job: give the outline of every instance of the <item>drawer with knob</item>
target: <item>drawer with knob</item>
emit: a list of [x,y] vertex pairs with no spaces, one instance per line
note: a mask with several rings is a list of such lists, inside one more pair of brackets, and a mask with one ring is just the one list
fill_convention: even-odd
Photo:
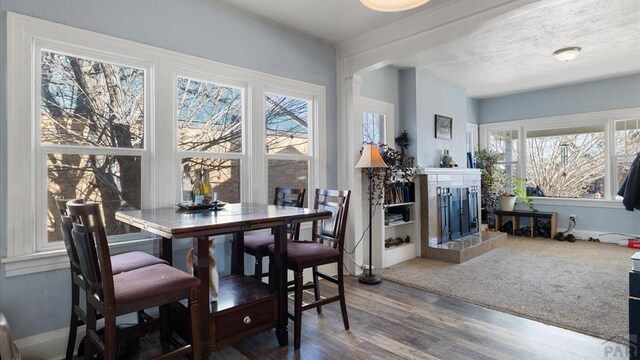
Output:
[[212,314],[213,320],[211,326],[212,341],[217,347],[224,346],[228,343],[233,343],[239,339],[273,328],[276,324],[277,318],[277,301],[275,297],[264,298],[254,302],[248,303],[220,313]]

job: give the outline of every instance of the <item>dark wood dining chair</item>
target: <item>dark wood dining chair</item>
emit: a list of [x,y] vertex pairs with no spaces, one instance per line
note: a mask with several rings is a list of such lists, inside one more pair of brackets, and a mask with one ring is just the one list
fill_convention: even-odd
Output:
[[[344,242],[350,196],[350,190],[338,190],[316,189],[314,205],[314,209],[324,211],[330,211],[334,214],[331,218],[314,222],[312,228],[312,236],[310,241],[292,241],[287,244],[287,253],[286,264],[288,269],[294,271],[294,279],[290,284],[289,291],[294,291],[294,312],[287,315],[294,321],[294,348],[299,350],[301,342],[301,328],[302,312],[316,307],[318,314],[322,311],[321,306],[331,302],[339,301],[345,330],[349,330],[349,326],[343,280],[343,264]],[[338,285],[338,295],[321,299],[318,279],[319,277]],[[303,290],[314,288],[315,302],[302,305]],[[337,275],[333,276],[319,271],[318,266],[335,263],[337,267]],[[312,284],[303,285],[303,270],[307,268],[312,268],[313,280]],[[268,248],[272,257],[275,246],[270,244]]]
[[[61,218],[61,232],[70,263],[71,287],[71,309],[68,340],[66,350],[65,360],[69,360],[73,359],[78,327],[84,325],[86,320],[86,312],[80,305],[80,289],[85,290],[84,280],[81,273],[77,252],[71,236],[72,223],[67,211],[67,203],[70,199],[56,199],[56,205]],[[166,261],[142,251],[133,251],[111,256],[112,268],[112,272],[115,274],[147,266],[158,264],[167,264]],[[139,313],[139,322],[144,318],[144,314]],[[73,199],[77,203],[83,203],[82,199]]]
[[[263,274],[263,258],[269,256],[268,246],[274,243],[274,236],[270,233],[252,233],[244,235],[244,252],[255,257],[254,277],[260,282],[263,277],[269,274]],[[304,207],[304,198],[306,193],[306,189],[301,189],[281,187],[276,187],[274,197],[274,205],[283,206],[300,207]],[[299,239],[300,223],[288,225],[287,234],[289,240],[295,240]]]
[[[92,358],[96,350],[107,360],[115,360],[116,350],[116,317],[122,315],[156,307],[160,308],[160,325],[163,354],[157,359],[172,359],[180,356],[191,355],[193,359],[200,359],[200,351],[198,307],[198,291],[200,280],[182,271],[162,263],[114,274],[110,253],[99,204],[85,204],[72,200],[67,203],[68,214],[71,218],[73,227],[71,232],[86,293],[86,331],[85,358]],[[186,299],[190,310],[191,332],[191,344],[186,344],[170,336],[169,317],[169,304]],[[104,330],[102,338],[96,329],[96,318],[98,313],[104,317]],[[130,332],[150,329],[146,322],[130,328]],[[173,344],[176,349],[169,351],[169,343]]]

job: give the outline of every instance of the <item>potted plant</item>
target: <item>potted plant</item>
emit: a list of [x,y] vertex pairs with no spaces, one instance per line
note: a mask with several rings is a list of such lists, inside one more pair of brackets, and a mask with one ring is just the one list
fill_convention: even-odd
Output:
[[494,151],[486,149],[481,149],[475,153],[475,161],[476,165],[481,171],[481,197],[482,219],[483,222],[488,223],[493,216],[493,212],[498,204],[498,196],[495,190],[494,182],[495,184],[495,173],[500,170],[497,166],[501,156],[500,154]]
[[514,179],[503,170],[501,169],[494,169],[493,177],[494,181],[493,186],[493,191],[497,196],[500,210],[507,211],[513,211],[517,197],[516,196],[516,188]]

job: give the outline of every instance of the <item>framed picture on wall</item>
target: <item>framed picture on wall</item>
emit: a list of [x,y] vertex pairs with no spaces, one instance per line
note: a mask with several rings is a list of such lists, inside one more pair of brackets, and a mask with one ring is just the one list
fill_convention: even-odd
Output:
[[437,139],[450,140],[452,139],[452,119],[453,118],[435,114],[435,136]]

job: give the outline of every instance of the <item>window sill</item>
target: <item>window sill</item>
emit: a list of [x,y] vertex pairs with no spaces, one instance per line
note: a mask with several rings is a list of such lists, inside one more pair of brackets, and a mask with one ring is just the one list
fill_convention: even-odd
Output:
[[535,197],[530,197],[533,203],[534,207],[537,205],[563,206],[574,207],[581,207],[604,208],[618,209],[625,210],[621,200],[609,200],[587,199],[573,199],[557,198]]
[[[0,259],[0,263],[4,265],[5,276],[8,277],[31,274],[67,268],[69,267],[69,260],[65,249],[54,250],[4,258]],[[111,244],[110,248],[114,254],[130,251],[143,251],[155,254],[159,254],[159,238],[144,238]],[[187,241],[178,243],[174,246],[174,250],[186,249],[191,247],[191,242]]]

